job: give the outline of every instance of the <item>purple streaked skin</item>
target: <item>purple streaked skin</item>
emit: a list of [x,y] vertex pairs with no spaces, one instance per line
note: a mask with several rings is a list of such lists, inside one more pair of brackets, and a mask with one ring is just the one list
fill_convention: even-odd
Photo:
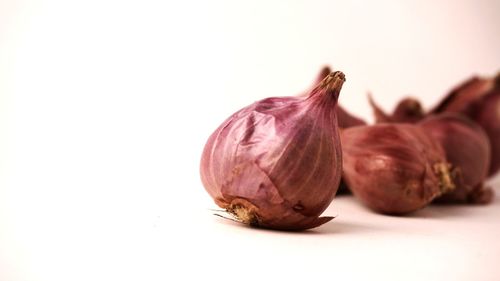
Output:
[[371,209],[379,213],[395,215],[403,215],[425,207],[435,198],[453,189],[454,185],[450,176],[449,169],[444,152],[439,144],[427,135],[422,128],[412,124],[394,123],[370,125],[349,128],[341,131],[341,137],[343,152],[343,178],[354,196]]
[[434,200],[440,203],[460,203],[483,204],[489,203],[492,199],[494,194],[492,189],[483,186],[487,176],[490,165],[490,160],[491,152],[488,137],[483,129],[476,123],[465,116],[458,113],[448,112],[430,116],[418,124],[432,137],[440,143],[445,151],[447,159],[452,166],[456,188],[452,191]]
[[488,175],[492,176],[500,170],[500,73],[493,77],[489,78],[473,77],[455,88],[433,109],[430,112],[430,114],[438,114],[444,112],[457,112],[465,115],[480,125],[485,131],[489,139],[491,147],[491,160]]
[[342,166],[340,142],[337,125],[336,106],[339,93],[345,78],[342,72],[332,72],[306,97],[277,97],[264,99],[240,110],[224,121],[208,139],[203,152],[200,168],[202,183],[217,205],[224,209],[238,220],[249,225],[266,228],[285,230],[302,230],[316,227],[332,219],[331,217],[319,217],[332,201],[339,186]]

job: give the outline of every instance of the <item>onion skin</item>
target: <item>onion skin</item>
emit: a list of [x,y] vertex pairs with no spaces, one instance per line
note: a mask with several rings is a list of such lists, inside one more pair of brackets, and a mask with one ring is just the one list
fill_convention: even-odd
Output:
[[471,105],[466,115],[479,124],[485,131],[490,141],[491,149],[491,162],[488,175],[491,176],[497,173],[500,169],[500,74],[494,89],[493,89],[484,96]]
[[316,227],[331,220],[333,217],[318,217],[332,201],[338,188],[342,169],[342,157],[335,110],[339,93],[345,78],[342,72],[337,71],[330,74],[306,97],[277,97],[261,100],[240,110],[227,119],[208,139],[203,152],[200,168],[202,183],[217,205],[224,209],[236,219],[252,226],[283,230],[302,230]]
[[433,109],[430,112],[434,114],[447,111],[448,112],[463,112],[467,111],[470,104],[476,101],[477,99],[482,97],[492,89],[494,85],[494,79],[482,77],[474,76],[452,89],[448,95]]
[[341,131],[341,137],[343,152],[343,178],[356,198],[374,211],[385,214],[402,215],[418,210],[429,204],[433,199],[454,188],[445,154],[440,145],[426,134],[422,128],[411,124],[377,124],[372,126],[353,127]]
[[431,114],[438,114],[444,112],[457,112],[465,115],[480,125],[485,131],[489,139],[491,147],[491,160],[488,175],[492,176],[500,170],[500,73],[494,78],[487,78],[473,77],[451,91],[435,108],[430,111]]
[[392,114],[390,115],[384,112],[380,106],[376,104],[372,96],[368,95],[369,102],[373,110],[375,118],[375,123],[415,123],[423,119],[426,115],[421,104],[417,99],[410,97],[405,98],[400,101],[396,106]]
[[343,129],[357,126],[361,126],[366,125],[365,121],[355,116],[348,112],[342,107],[339,105],[337,106],[338,126]]
[[493,197],[493,192],[491,189],[482,187],[487,176],[490,163],[490,157],[491,153],[488,137],[482,128],[477,124],[461,114],[453,113],[444,113],[439,115],[431,116],[418,124],[436,140],[440,143],[445,151],[447,159],[453,167],[454,180],[456,187],[453,191],[447,193],[442,196],[437,198],[434,202],[447,203],[463,203],[482,204],[489,203]]
[[[343,129],[351,127],[367,125],[365,121],[355,116],[350,113],[339,104],[337,104],[336,109],[338,124],[339,129]],[[324,66],[319,72],[315,80],[313,88],[325,78],[331,71],[330,67]],[[342,179],[341,180],[337,194],[346,194],[350,193],[348,187]],[[305,96],[309,93],[304,93],[300,96]]]
[[[357,126],[366,125],[367,123],[362,119],[353,115],[341,106],[338,103],[336,107],[337,113],[338,127],[342,129]],[[331,71],[330,67],[324,66],[320,71],[315,79],[314,86],[321,82]],[[301,96],[305,96],[308,94],[307,92],[300,95]]]

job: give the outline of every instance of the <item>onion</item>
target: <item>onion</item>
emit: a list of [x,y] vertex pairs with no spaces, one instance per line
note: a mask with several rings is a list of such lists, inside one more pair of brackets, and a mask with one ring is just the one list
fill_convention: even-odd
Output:
[[450,166],[446,160],[442,147],[419,127],[411,124],[378,124],[371,126],[362,126],[349,128],[341,131],[341,136],[343,156],[343,178],[354,196],[367,206],[377,212],[398,215],[415,211],[427,205],[435,198],[453,189],[454,185],[449,170]]
[[489,203],[494,195],[491,189],[482,187],[487,175],[490,163],[490,146],[488,138],[485,132],[479,125],[462,115],[455,113],[444,113],[439,115],[431,116],[418,124],[443,146],[447,159],[453,167],[454,180],[456,187],[454,190],[436,199],[437,202],[456,203]]
[[419,121],[425,117],[425,114],[420,102],[415,98],[407,97],[398,102],[392,114],[388,114],[383,111],[381,107],[376,104],[372,96],[368,95],[369,102],[373,110],[375,118],[376,123],[394,123],[398,122],[405,123],[414,123]]
[[457,112],[466,115],[472,120],[478,123],[485,131],[489,139],[491,147],[491,160],[488,175],[491,176],[500,170],[500,73],[494,78],[486,78],[474,77],[452,90],[430,113],[437,114],[444,112]]
[[332,201],[338,188],[342,169],[342,157],[337,123],[336,108],[338,96],[345,78],[342,72],[336,71],[328,75],[305,97],[273,97],[256,102],[240,110],[224,121],[208,139],[203,152],[200,168],[202,182],[206,190],[218,206],[222,207],[237,220],[248,225],[266,228],[288,230],[300,230],[312,228],[330,221],[333,217],[319,217]]

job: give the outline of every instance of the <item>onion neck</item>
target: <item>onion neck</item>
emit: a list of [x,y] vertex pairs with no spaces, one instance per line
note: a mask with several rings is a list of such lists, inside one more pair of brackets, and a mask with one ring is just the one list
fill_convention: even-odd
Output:
[[333,101],[336,105],[338,98],[339,94],[343,84],[345,81],[345,75],[340,71],[335,71],[326,76],[311,92],[307,98],[307,100],[310,100],[315,103],[317,102],[322,103],[326,103],[330,104]]
[[398,116],[403,115],[404,117],[413,116],[424,116],[424,113],[421,105],[419,101],[415,99],[411,98],[406,98],[399,103],[394,111],[394,115]]

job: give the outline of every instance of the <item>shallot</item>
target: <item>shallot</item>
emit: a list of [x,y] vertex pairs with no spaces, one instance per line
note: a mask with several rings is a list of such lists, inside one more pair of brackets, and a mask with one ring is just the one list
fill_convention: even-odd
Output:
[[203,185],[216,204],[225,210],[240,222],[257,227],[286,230],[300,230],[313,228],[330,221],[333,217],[319,217],[332,201],[338,189],[342,168],[342,157],[337,122],[336,105],[341,88],[345,80],[343,72],[337,71],[328,75],[305,97],[273,97],[258,101],[236,112],[220,125],[208,139],[203,152],[200,171]]
[[452,171],[454,180],[456,187],[453,191],[447,193],[436,199],[437,202],[458,203],[476,203],[480,204],[489,203],[493,197],[493,193],[492,189],[483,187],[483,184],[487,176],[490,163],[490,146],[488,138],[485,132],[479,125],[462,115],[455,113],[444,113],[429,117],[418,124],[432,137],[440,143],[445,151],[447,159],[452,166]]
[[491,147],[491,160],[488,175],[491,176],[500,170],[500,72],[496,77],[488,78],[474,77],[452,90],[430,113],[437,114],[444,112],[457,112],[465,115],[480,125],[485,131],[489,139]]
[[377,212],[398,215],[415,211],[424,207],[437,197],[455,188],[450,172],[450,166],[445,157],[445,153],[439,143],[426,134],[422,128],[411,124],[400,124],[378,124],[370,126],[361,126],[349,128],[341,131],[343,158],[343,178],[351,191],[361,202]]

